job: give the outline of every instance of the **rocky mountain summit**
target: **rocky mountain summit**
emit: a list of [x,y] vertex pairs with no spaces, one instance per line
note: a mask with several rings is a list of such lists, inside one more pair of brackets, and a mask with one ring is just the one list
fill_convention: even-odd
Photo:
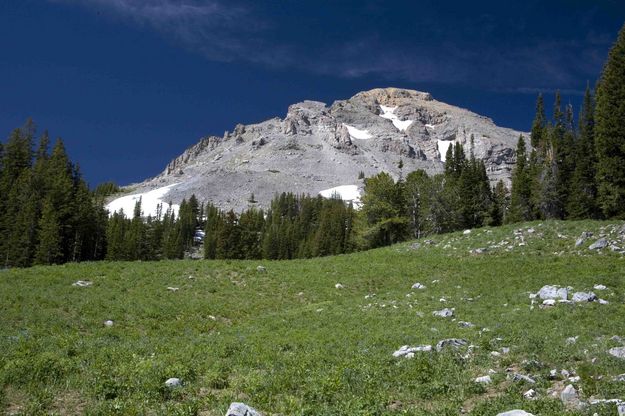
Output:
[[[396,178],[419,168],[433,174],[443,171],[446,150],[454,142],[462,143],[468,156],[472,150],[476,157],[485,160],[488,174],[493,183],[501,179],[508,184],[515,161],[514,149],[521,132],[496,126],[489,118],[434,100],[429,93],[387,87],[359,93],[349,99],[337,101],[330,106],[317,101],[306,101],[291,105],[284,119],[275,118],[256,124],[236,126],[233,131],[224,133],[223,137],[207,136],[171,161],[161,174],[133,187],[134,194],[169,186],[169,191],[163,199],[176,203],[194,193],[200,201],[209,201],[222,208],[240,210],[251,206],[266,207],[276,193],[287,191],[314,195],[337,187],[363,190],[363,180],[358,178],[361,171],[367,177],[386,171]],[[400,159],[404,162],[402,172],[398,166]]]

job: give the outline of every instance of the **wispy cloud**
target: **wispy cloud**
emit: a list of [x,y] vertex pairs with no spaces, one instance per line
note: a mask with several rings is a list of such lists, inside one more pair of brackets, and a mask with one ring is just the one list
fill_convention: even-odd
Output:
[[[579,88],[577,81],[585,76],[595,76],[603,60],[608,38],[600,34],[590,34],[586,41],[555,40],[546,42],[544,40],[505,46],[483,42],[472,47],[448,39],[434,44],[401,42],[386,39],[372,28],[366,37],[347,34],[342,41],[330,43],[319,39],[319,43],[303,45],[299,39],[281,31],[266,11],[252,5],[223,0],[48,0],[53,2],[77,5],[140,25],[148,27],[187,48],[215,61],[242,61],[270,68],[290,69],[346,78],[369,76],[398,81],[402,80],[418,83],[462,84],[499,90],[526,92],[540,90],[543,85],[559,88]],[[465,26],[489,29],[484,35],[492,36],[497,30],[497,23],[485,15],[486,24]]]

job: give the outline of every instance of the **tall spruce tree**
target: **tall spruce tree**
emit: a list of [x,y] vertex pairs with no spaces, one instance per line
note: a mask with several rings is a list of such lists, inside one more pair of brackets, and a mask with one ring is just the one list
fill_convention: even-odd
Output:
[[596,142],[598,202],[606,218],[625,218],[625,154],[625,24],[619,34],[616,42],[610,51],[597,87],[595,119],[596,123],[595,138]]
[[532,219],[531,193],[531,183],[529,175],[527,153],[524,139],[521,135],[517,143],[516,156],[516,165],[513,171],[512,178],[512,186],[510,198],[510,206],[506,222],[512,222],[526,221]]
[[35,259],[35,263],[44,265],[60,263],[63,259],[63,255],[60,236],[61,226],[55,209],[50,199],[48,197],[43,204],[42,215],[39,221],[39,244],[37,248]]

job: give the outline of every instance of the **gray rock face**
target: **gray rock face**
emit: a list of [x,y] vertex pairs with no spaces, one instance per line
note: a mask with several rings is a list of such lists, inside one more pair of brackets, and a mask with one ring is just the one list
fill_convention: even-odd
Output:
[[243,403],[235,402],[231,404],[226,413],[226,416],[263,416],[262,414],[253,408]]
[[534,415],[523,410],[514,409],[514,410],[507,411],[502,413],[498,413],[497,416],[534,416]]
[[396,178],[400,173],[397,162],[401,156],[404,163],[403,174],[421,168],[432,174],[442,172],[446,148],[453,143],[461,143],[467,155],[471,153],[471,136],[474,138],[473,155],[485,161],[487,173],[493,184],[502,179],[508,186],[515,161],[515,148],[520,132],[496,126],[491,120],[466,110],[434,100],[429,94],[411,90],[385,88],[362,92],[346,100],[335,101],[331,106],[319,102],[307,101],[291,105],[283,119],[275,118],[255,124],[239,125],[221,137],[207,136],[172,160],[159,175],[142,183],[133,185],[133,193],[140,193],[170,185],[174,185],[163,199],[177,203],[195,193],[200,201],[210,201],[220,208],[240,211],[250,206],[249,197],[253,192],[256,201],[253,206],[266,209],[275,193],[288,191],[315,195],[324,190],[343,185],[364,186],[358,175],[361,170],[368,178],[384,170]]
[[601,238],[589,246],[589,249],[592,250],[599,250],[604,248],[608,246],[608,242],[607,239],[603,238]]
[[558,299],[567,300],[568,296],[568,288],[560,288],[556,286],[548,285],[544,285],[538,293],[539,298],[544,300],[549,299]]

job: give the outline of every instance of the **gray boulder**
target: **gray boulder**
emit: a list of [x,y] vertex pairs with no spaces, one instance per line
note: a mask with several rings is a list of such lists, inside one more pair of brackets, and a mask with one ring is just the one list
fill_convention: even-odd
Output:
[[572,298],[573,302],[591,302],[597,300],[597,296],[592,292],[575,292]]
[[599,250],[604,248],[608,246],[608,242],[606,238],[600,238],[592,244],[589,247],[590,250]]
[[568,296],[568,288],[561,288],[557,286],[549,285],[545,285],[539,290],[538,294],[539,298],[543,300],[550,299],[558,299],[567,300]]
[[262,416],[262,414],[253,408],[243,403],[233,402],[228,409],[225,416]]
[[577,392],[573,385],[569,384],[565,388],[560,394],[560,398],[565,407],[572,409],[579,409],[582,405]]
[[169,388],[174,388],[181,387],[182,385],[182,383],[180,379],[178,378],[170,378],[165,381],[165,386]]

